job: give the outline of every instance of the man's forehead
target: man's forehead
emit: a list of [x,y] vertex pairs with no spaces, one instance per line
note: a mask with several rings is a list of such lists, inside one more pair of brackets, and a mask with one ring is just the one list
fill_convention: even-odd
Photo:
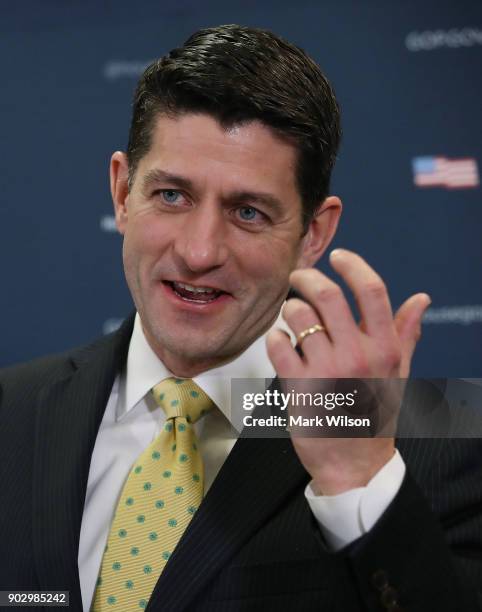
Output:
[[140,160],[133,180],[147,198],[153,190],[163,188],[184,190],[194,196],[200,197],[209,193],[229,203],[252,205],[274,215],[273,220],[301,216],[303,207],[298,185],[296,168],[297,152],[293,144],[282,139],[269,127],[257,120],[242,122],[226,127],[213,116],[205,114],[184,113],[178,116],[159,115],[153,128],[149,151]]
[[289,159],[295,165],[297,157],[297,149],[295,140],[279,133],[275,129],[258,119],[252,119],[233,122],[222,122],[216,117],[207,113],[192,113],[184,112],[174,115],[161,113],[153,120],[150,142],[150,151],[153,147],[169,144],[171,149],[177,142],[181,144],[185,141],[191,143],[196,141],[201,145],[206,144],[207,139],[214,144],[227,147],[243,148],[247,151],[255,153],[269,147],[273,151]]
[[149,149],[139,161],[137,174],[142,180],[149,174],[151,179],[157,169],[178,176],[190,175],[193,179],[196,174],[207,181],[221,173],[226,180],[253,183],[252,187],[261,190],[267,185],[271,189],[280,188],[291,191],[296,188],[296,151],[292,145],[284,142],[258,121],[232,126],[228,131],[212,116],[197,114],[185,114],[175,118],[163,116],[158,117],[151,133]]

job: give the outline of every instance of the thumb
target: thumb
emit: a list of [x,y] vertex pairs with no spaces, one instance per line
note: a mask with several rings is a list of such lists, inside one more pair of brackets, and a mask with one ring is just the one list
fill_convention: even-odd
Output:
[[405,301],[398,310],[394,318],[394,322],[401,344],[402,355],[401,370],[400,376],[403,378],[408,377],[410,369],[410,363],[417,343],[421,335],[421,323],[423,315],[428,307],[432,303],[430,297],[424,293],[420,293],[412,296]]

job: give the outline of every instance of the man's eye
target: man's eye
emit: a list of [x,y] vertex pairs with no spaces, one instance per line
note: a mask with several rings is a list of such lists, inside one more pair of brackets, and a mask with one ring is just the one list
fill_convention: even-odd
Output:
[[241,219],[245,221],[251,221],[255,219],[257,214],[259,214],[258,210],[252,207],[246,206],[239,208],[239,214]]
[[160,191],[160,193],[162,197],[165,202],[170,204],[175,203],[177,202],[181,194],[178,191],[174,190],[167,190],[165,189]]

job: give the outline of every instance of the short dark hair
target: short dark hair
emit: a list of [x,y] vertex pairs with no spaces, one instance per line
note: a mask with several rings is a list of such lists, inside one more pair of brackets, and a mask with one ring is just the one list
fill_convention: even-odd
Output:
[[127,153],[129,169],[129,185],[131,185],[140,159],[150,150],[153,126],[159,114],[174,116],[189,112],[210,114],[226,128],[254,120],[258,120],[270,128],[280,137],[291,141],[299,150],[296,174],[297,185],[303,204],[303,225],[305,229],[319,205],[328,195],[331,175],[341,136],[339,108],[332,88],[316,63],[301,49],[269,31],[235,25],[224,25],[195,32],[180,48],[176,48],[147,67],[140,79],[135,93]]

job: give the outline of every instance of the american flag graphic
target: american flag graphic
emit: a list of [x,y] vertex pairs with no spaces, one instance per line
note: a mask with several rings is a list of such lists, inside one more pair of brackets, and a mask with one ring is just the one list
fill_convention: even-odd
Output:
[[473,158],[465,158],[451,159],[443,157],[433,156],[425,156],[423,157],[417,157],[412,160],[412,164],[414,183],[417,187],[440,187],[450,189],[472,188],[479,186],[479,174],[476,160]]

